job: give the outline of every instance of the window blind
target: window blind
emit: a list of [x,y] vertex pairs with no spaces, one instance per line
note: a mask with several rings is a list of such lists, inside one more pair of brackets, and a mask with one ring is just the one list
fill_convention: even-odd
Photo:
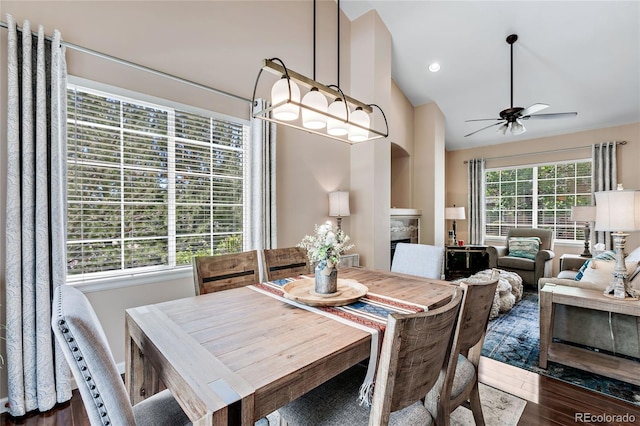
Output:
[[243,123],[140,101],[69,84],[68,93],[68,199],[67,252],[69,277],[113,275],[173,267],[190,264],[193,256],[242,251],[245,191],[244,164],[248,127]]

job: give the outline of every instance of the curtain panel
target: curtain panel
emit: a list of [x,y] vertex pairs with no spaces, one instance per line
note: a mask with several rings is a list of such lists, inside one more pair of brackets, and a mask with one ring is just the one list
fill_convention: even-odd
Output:
[[[593,145],[592,150],[592,192],[615,190],[617,186],[617,142],[613,141]],[[595,231],[592,243],[593,245],[601,243],[605,244],[605,250],[612,250],[611,232],[603,231]]]
[[66,275],[65,243],[66,195],[66,68],[64,48],[60,46],[60,33],[56,30],[51,41],[45,40],[43,26],[39,26],[37,36],[32,35],[30,23],[26,20],[20,33],[13,18],[7,15],[8,29],[7,183],[6,200],[6,341],[9,413],[14,416],[21,416],[32,410],[46,411],[58,403],[71,398],[70,373],[63,355],[53,338],[51,328],[51,295],[54,288],[65,283]]
[[[272,249],[277,247],[276,196],[276,125],[269,121],[252,118],[251,123],[251,137],[248,156],[249,161],[248,170],[250,177],[249,194],[247,207],[248,215],[248,225],[250,240],[247,249],[252,250]],[[262,99],[257,99],[252,109],[258,111],[268,107],[268,102]],[[261,281],[267,278],[262,268],[264,262],[260,262],[260,273]]]
[[469,211],[468,226],[469,244],[484,244],[485,212],[484,190],[485,184],[485,159],[472,159],[468,161],[468,201]]

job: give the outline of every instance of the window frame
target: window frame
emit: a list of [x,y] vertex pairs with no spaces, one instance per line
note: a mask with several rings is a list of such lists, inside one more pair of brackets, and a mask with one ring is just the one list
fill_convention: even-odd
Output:
[[[218,120],[229,121],[245,127],[245,140],[243,152],[242,178],[243,182],[243,206],[242,229],[243,251],[248,243],[248,221],[250,213],[248,207],[251,182],[249,178],[249,149],[251,134],[251,125],[250,120],[228,115],[205,109],[134,91],[70,75],[68,79],[67,91],[76,87],[103,96],[113,95],[126,101],[139,105],[170,110],[172,116],[174,110],[211,117]],[[175,265],[175,245],[172,252],[169,244],[168,260],[169,264],[140,267],[135,269],[85,273],[74,275],[67,275],[66,284],[82,287],[83,291],[100,291],[138,285],[143,285],[172,280],[180,280],[192,277],[192,265]],[[176,140],[168,132],[168,139]]]
[[[486,199],[487,189],[487,174],[490,172],[499,172],[507,170],[515,170],[528,168],[532,168],[532,220],[531,227],[538,227],[538,217],[539,211],[537,199],[540,197],[539,190],[539,182],[538,169],[547,166],[556,166],[564,164],[573,164],[587,162],[591,163],[591,167],[593,167],[592,157],[575,159],[538,163],[485,168],[483,179],[484,186],[483,191],[485,199],[485,206],[487,203]],[[558,224],[554,219],[554,242],[566,245],[573,245],[584,244],[584,236],[580,239],[573,239],[558,238],[556,235]],[[484,214],[485,223],[484,225],[483,234],[485,241],[502,241],[506,240],[506,235],[487,235],[487,229],[488,225],[487,218],[487,212],[489,211],[485,209]],[[574,221],[566,224],[573,223],[573,228],[576,233],[576,238],[579,230],[584,230],[584,225]],[[591,206],[593,203],[593,168],[589,178],[591,179],[590,186]],[[583,195],[583,193],[574,192],[566,195],[578,196]],[[526,227],[511,226],[513,225],[500,222],[500,225],[521,228]],[[556,184],[554,184],[554,196],[558,195]],[[559,178],[555,176],[556,183]],[[517,177],[514,182],[518,182]]]

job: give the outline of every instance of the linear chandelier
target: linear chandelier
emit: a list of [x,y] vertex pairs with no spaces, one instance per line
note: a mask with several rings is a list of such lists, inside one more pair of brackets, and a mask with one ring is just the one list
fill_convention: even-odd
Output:
[[[314,0],[314,78],[312,79],[287,68],[282,60],[278,58],[265,59],[256,79],[251,105],[253,117],[276,123],[351,144],[388,137],[389,132],[387,119],[382,109],[377,104],[367,104],[345,95],[338,85],[324,85],[315,80],[315,59],[316,55],[315,38],[316,1]],[[256,112],[256,93],[262,75],[265,70],[280,77],[271,88],[271,105]],[[384,120],[385,131],[376,130],[371,125],[371,118],[377,109]],[[339,46],[340,36],[340,4],[339,0],[337,4],[338,20],[338,84],[340,64]]]

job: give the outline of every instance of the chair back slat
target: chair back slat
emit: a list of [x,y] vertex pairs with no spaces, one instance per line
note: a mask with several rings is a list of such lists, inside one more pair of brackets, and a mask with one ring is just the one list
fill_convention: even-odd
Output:
[[399,410],[408,406],[423,398],[436,382],[451,349],[451,342],[462,297],[462,291],[458,290],[447,305],[430,311],[412,314],[393,314],[389,316],[379,362],[370,420],[370,424],[387,424],[390,412]]
[[284,278],[294,277],[302,274],[306,274],[310,273],[309,261],[305,250],[300,247],[286,247],[288,248],[267,249],[263,250],[267,280],[271,281]]
[[202,256],[194,257],[193,261],[194,281],[196,295],[225,290],[245,286],[259,282],[259,268],[257,250],[246,252],[212,256]]

